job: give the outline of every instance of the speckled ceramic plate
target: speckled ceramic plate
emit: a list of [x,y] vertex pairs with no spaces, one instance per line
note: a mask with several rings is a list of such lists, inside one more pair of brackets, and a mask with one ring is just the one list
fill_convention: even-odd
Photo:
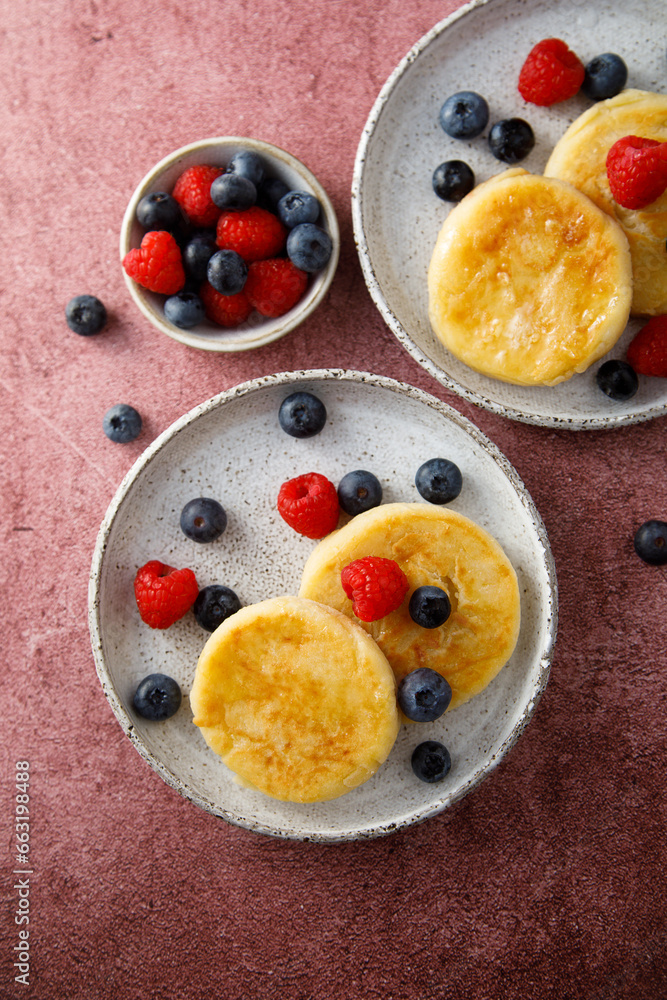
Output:
[[[434,195],[431,182],[433,171],[443,161],[459,158],[471,164],[478,183],[507,168],[490,154],[485,134],[469,142],[449,138],[439,125],[439,110],[448,96],[465,88],[484,94],[490,105],[490,125],[503,118],[520,117],[530,121],[536,136],[536,147],[520,166],[541,174],[553,146],[573,120],[593,103],[582,95],[547,109],[525,103],[515,87],[521,65],[534,44],[545,37],[561,37],[585,63],[605,50],[619,53],[629,66],[628,86],[665,92],[667,71],[663,41],[665,9],[662,0],[629,0],[621,5],[599,0],[475,0],[430,30],[411,50],[388,79],[371,112],[359,144],[352,187],[353,223],[364,275],[371,294],[384,319],[409,353],[438,381],[475,404],[517,420],[540,425],[576,429],[606,428],[642,421],[667,413],[667,380],[642,378],[638,394],[626,403],[613,402],[598,389],[594,378],[598,365],[556,387],[517,387],[477,374],[452,356],[434,335],[428,322],[426,272],[437,234],[451,207]],[[626,346],[642,322],[633,320],[609,357],[624,358]]]
[[[544,526],[519,477],[495,446],[463,416],[421,390],[373,375],[346,371],[323,370],[275,375],[249,382],[219,395],[182,417],[147,449],[123,481],[102,523],[93,560],[90,587],[90,627],[98,674],[116,716],[139,752],[171,786],[205,809],[243,827],[277,836],[324,841],[338,841],[387,833],[436,814],[474,788],[514,744],[528,722],[547,681],[556,628],[557,608],[555,571]],[[281,803],[239,786],[193,725],[188,696],[198,657],[207,636],[190,614],[162,633],[142,624],[132,595],[136,569],[151,558],[194,570],[200,586],[221,582],[235,590],[244,605],[286,593],[297,594],[303,565],[315,543],[291,531],[276,512],[275,502],[281,482],[307,471],[318,471],[337,483],[346,472],[362,467],[374,472],[382,482],[385,501],[420,501],[413,478],[421,462],[436,456],[452,458],[463,472],[464,488],[452,507],[477,521],[500,541],[518,573],[522,604],[521,634],[513,657],[484,693],[430,725],[404,727],[386,763],[369,782],[334,801],[313,805]],[[176,717],[161,723],[148,723],[133,712],[132,697],[139,679],[154,671],[168,672],[181,684],[185,699]],[[278,410],[282,399],[297,388],[313,391],[324,401],[329,417],[320,435],[304,441],[292,438],[279,429]],[[214,544],[202,545],[189,541],[178,528],[181,509],[188,500],[201,495],[218,498],[228,512],[228,529]],[[450,749],[453,765],[445,781],[436,785],[423,784],[411,773],[411,750],[425,738],[440,738]]]

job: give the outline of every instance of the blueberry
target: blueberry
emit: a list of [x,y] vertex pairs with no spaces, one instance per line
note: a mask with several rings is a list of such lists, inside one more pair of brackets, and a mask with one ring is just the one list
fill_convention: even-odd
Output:
[[303,223],[294,227],[288,234],[286,247],[288,256],[297,268],[310,273],[320,270],[326,265],[330,258],[333,247],[331,238],[326,231],[311,223]]
[[433,189],[437,196],[445,201],[458,202],[475,187],[475,174],[465,161],[453,160],[441,163],[434,172],[432,178]]
[[139,202],[136,209],[136,217],[141,226],[147,230],[162,230],[171,231],[180,229],[184,221],[182,210],[178,202],[168,192],[155,192],[143,197]]
[[667,564],[667,522],[656,520],[649,520],[639,527],[634,538],[635,551],[644,561],[653,565],[662,565]]
[[264,179],[259,185],[257,189],[257,203],[275,214],[279,202],[282,197],[289,192],[290,188],[285,182],[278,178],[272,177]]
[[216,251],[210,258],[207,269],[207,278],[209,283],[219,292],[224,295],[235,295],[242,291],[247,279],[248,269],[247,265],[241,256],[233,250],[225,249]]
[[406,675],[399,684],[397,694],[399,707],[408,718],[416,722],[428,722],[436,720],[445,712],[449,705],[452,697],[452,690],[447,680],[435,671],[427,667],[420,667]]
[[616,401],[626,401],[633,397],[638,390],[638,378],[633,368],[626,362],[618,360],[608,360],[601,365],[596,374],[596,381],[598,386],[607,396]]
[[127,443],[138,437],[142,428],[142,419],[137,410],[126,404],[114,404],[105,414],[103,420],[103,430],[107,437],[115,443]]
[[320,215],[320,203],[312,194],[302,191],[289,191],[278,202],[276,213],[285,226],[290,229],[301,223],[315,223]]
[[585,67],[585,74],[581,89],[586,96],[596,101],[606,99],[617,95],[626,85],[628,73],[627,66],[621,57],[612,53],[604,53],[592,59]]
[[447,593],[439,587],[429,585],[425,585],[415,589],[409,600],[409,612],[412,619],[417,625],[427,629],[433,629],[439,627],[449,618],[451,611],[451,604]]
[[227,516],[225,511],[218,501],[210,498],[199,497],[189,501],[183,508],[180,518],[180,526],[184,534],[193,541],[201,543],[209,543],[218,538],[225,530],[227,523]]
[[339,504],[344,511],[353,516],[380,505],[382,498],[382,487],[378,479],[373,473],[363,470],[356,470],[346,474],[341,480],[337,489]]
[[175,326],[181,329],[190,329],[202,322],[205,318],[205,310],[202,300],[196,293],[184,290],[166,299],[164,305],[165,318]]
[[263,161],[260,155],[251,150],[241,150],[232,156],[227,167],[227,173],[239,175],[249,180],[256,187],[260,184],[264,177],[265,170]]
[[197,281],[202,283],[207,277],[207,269],[209,260],[218,249],[214,233],[204,232],[197,233],[185,244],[182,254],[183,264],[187,275]]
[[211,198],[216,206],[224,210],[244,210],[254,205],[256,201],[256,187],[250,180],[240,174],[224,173],[216,178],[212,183],[210,191]]
[[167,675],[160,673],[154,673],[145,677],[139,684],[134,695],[133,704],[135,711],[144,718],[153,721],[161,721],[172,717],[179,709],[181,702],[181,691],[177,682]]
[[489,109],[486,100],[476,92],[464,91],[451,95],[441,107],[439,118],[443,129],[451,138],[466,139],[478,136],[487,125],[489,117]]
[[429,502],[436,504],[446,504],[458,497],[462,488],[462,475],[457,465],[451,461],[443,458],[435,458],[427,461],[420,466],[415,476],[415,484],[420,495]]
[[107,312],[103,303],[95,296],[84,294],[72,298],[67,304],[65,312],[67,324],[72,331],[82,336],[88,336],[100,333],[107,321]]
[[524,159],[535,146],[535,138],[531,126],[521,118],[510,118],[495,123],[491,128],[488,139],[490,150],[495,157],[504,162],[512,164]]
[[421,780],[428,783],[434,783],[443,779],[448,773],[451,767],[451,757],[449,752],[443,744],[433,740],[428,740],[417,746],[413,752],[411,760],[412,769],[415,775]]
[[282,429],[288,434],[297,438],[307,438],[319,434],[325,425],[327,417],[326,408],[319,398],[307,392],[299,391],[290,395],[283,400],[279,409],[279,422]]
[[230,588],[220,585],[210,585],[201,589],[193,605],[193,613],[198,624],[207,631],[212,632],[227,618],[236,612],[242,607],[238,597]]

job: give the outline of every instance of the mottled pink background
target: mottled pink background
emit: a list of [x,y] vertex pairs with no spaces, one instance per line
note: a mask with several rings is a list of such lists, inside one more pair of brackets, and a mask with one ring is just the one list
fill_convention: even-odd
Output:
[[[366,291],[351,234],[350,187],[356,145],[375,97],[394,66],[420,36],[457,5],[456,0],[357,2],[353,0],[188,0],[0,0],[1,371],[3,676],[2,681],[2,920],[0,997],[149,999],[147,998],[459,1000],[657,1000],[667,994],[665,909],[666,575],[635,557],[631,537],[642,520],[667,516],[665,419],[611,432],[557,433],[496,418],[447,393],[413,362],[385,326]],[[520,743],[486,782],[446,814],[392,837],[336,847],[276,841],[229,826],[180,798],[145,764],[122,733],[97,681],[88,636],[86,582],[99,522],[125,472],[154,437],[195,404],[250,377],[291,369],[328,366],[367,369],[413,383],[444,399],[478,424],[513,462],[545,518],[560,582],[560,630],[549,688]],[[328,299],[316,315],[286,339],[254,352],[216,356],[188,349],[156,333],[136,311],[125,289],[117,257],[118,230],[127,199],[146,170],[166,153],[195,139],[216,134],[246,134],[274,142],[303,159],[331,193],[342,229],[342,260]],[[14,983],[13,764],[24,757],[31,762],[31,986]],[[68,298],[83,291],[100,295],[112,313],[107,333],[88,340],[69,333],[62,314]],[[137,442],[119,447],[103,437],[101,415],[117,401],[134,404],[146,426]]]

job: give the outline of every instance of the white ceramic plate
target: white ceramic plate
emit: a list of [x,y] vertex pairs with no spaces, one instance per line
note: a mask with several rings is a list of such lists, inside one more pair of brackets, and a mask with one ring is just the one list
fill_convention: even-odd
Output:
[[[119,722],[139,752],[170,785],[202,807],[240,826],[279,836],[322,841],[336,841],[384,834],[435,814],[473,789],[519,738],[547,682],[557,619],[556,579],[544,526],[519,477],[495,446],[465,418],[423,391],[388,379],[357,372],[322,370],[270,376],[249,382],[213,398],[181,418],[147,449],[121,484],[101,527],[93,560],[90,587],[90,622],[93,648],[100,680]],[[451,458],[463,470],[464,488],[452,507],[476,520],[500,541],[517,571],[523,603],[519,643],[511,660],[484,693],[432,724],[404,726],[387,762],[369,782],[333,802],[311,805],[282,803],[239,787],[192,723],[188,696],[200,650],[208,636],[189,614],[165,632],[153,631],[141,622],[132,593],[136,568],[153,558],[194,570],[200,587],[219,582],[235,590],[244,605],[298,590],[303,564],[316,543],[294,533],[276,513],[275,502],[281,482],[307,471],[318,471],[337,483],[346,472],[362,467],[374,472],[383,484],[385,501],[420,501],[413,477],[421,462],[437,456]],[[162,723],[148,723],[132,712],[132,697],[140,678],[157,670],[174,676],[185,695],[178,715]],[[279,402],[297,388],[315,392],[326,405],[328,416],[324,430],[314,438],[297,441],[278,427]],[[218,498],[228,513],[228,528],[214,544],[191,543],[178,528],[181,509],[188,500],[200,495]],[[442,738],[454,761],[446,780],[436,785],[423,784],[411,773],[411,750],[426,738]]]
[[[507,168],[490,154],[485,133],[472,141],[450,139],[439,126],[439,109],[450,94],[469,88],[486,96],[490,107],[489,127],[501,118],[520,117],[530,122],[537,137],[534,151],[518,165],[541,174],[553,146],[571,122],[593,103],[582,95],[548,109],[524,103],[516,87],[520,66],[533,45],[545,37],[562,37],[584,62],[607,50],[621,54],[629,68],[628,86],[664,92],[667,81],[663,35],[665,12],[663,0],[629,0],[621,4],[600,0],[476,0],[434,27],[405,57],[387,81],[372,110],[358,148],[352,187],[353,223],[363,271],[370,293],[388,325],[411,355],[439,382],[479,406],[524,422],[575,429],[603,428],[638,422],[667,413],[667,380],[641,378],[640,392],[627,403],[613,402],[595,386],[596,366],[556,387],[516,387],[475,373],[451,355],[434,336],[428,323],[426,272],[437,234],[451,207],[433,193],[431,180],[434,169],[446,159],[464,159],[473,168],[478,183]],[[633,320],[609,357],[624,358],[626,346],[642,322]]]

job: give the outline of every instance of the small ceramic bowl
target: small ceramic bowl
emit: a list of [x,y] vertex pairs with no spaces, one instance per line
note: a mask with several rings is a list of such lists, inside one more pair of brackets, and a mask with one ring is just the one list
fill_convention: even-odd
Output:
[[255,312],[238,328],[226,329],[206,321],[189,330],[180,329],[165,318],[163,309],[165,297],[146,290],[123,272],[130,294],[140,310],[158,330],[188,346],[211,351],[234,352],[257,348],[282,337],[304,321],[318,306],[328,291],[336,269],[340,250],[340,235],[335,211],[325,190],[312,173],[298,159],[278,147],[263,141],[239,137],[214,137],[189,144],[168,155],[149,171],[134,191],[123,218],[120,236],[120,262],[131,249],[140,245],[144,231],[135,218],[138,202],[146,195],[158,191],[171,191],[179,175],[190,166],[201,164],[225,167],[233,155],[242,150],[250,150],[261,156],[266,165],[267,175],[281,179],[292,190],[308,191],[317,198],[321,207],[321,216],[318,224],[328,232],[333,242],[332,254],[325,268],[312,276],[305,294],[295,307],[281,317],[268,319]]

